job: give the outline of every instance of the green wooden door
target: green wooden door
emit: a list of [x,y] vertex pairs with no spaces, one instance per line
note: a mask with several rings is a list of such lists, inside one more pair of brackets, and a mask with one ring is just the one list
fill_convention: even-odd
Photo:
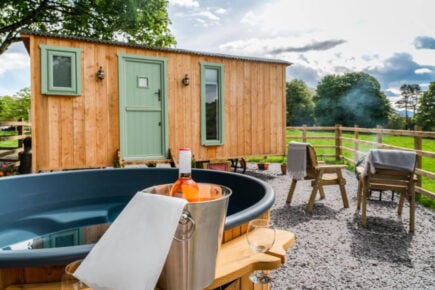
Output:
[[166,158],[167,148],[167,140],[166,129],[167,125],[166,110],[166,60],[159,58],[148,58],[122,54],[118,54],[119,62],[119,89],[120,111],[120,135],[121,153],[124,160],[145,160]]

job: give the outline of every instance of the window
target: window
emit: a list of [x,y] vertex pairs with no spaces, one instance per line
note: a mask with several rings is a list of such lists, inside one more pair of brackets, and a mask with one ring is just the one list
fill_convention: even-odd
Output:
[[80,64],[81,50],[82,49],[53,46],[40,45],[41,53],[41,93],[51,95],[81,95],[81,68]]
[[223,74],[224,68],[222,64],[207,63],[203,62],[201,64],[201,133],[202,145],[220,145],[224,143],[224,106],[223,83]]

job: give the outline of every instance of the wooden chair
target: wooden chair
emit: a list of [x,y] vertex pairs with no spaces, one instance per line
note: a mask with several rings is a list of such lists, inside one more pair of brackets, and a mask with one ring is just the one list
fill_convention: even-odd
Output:
[[228,160],[231,162],[231,167],[235,168],[234,169],[234,172],[237,172],[238,167],[239,168],[241,169],[243,174],[245,173],[247,168],[247,164],[246,159],[242,157],[243,158],[232,158]]
[[410,171],[380,168],[375,168],[375,173],[372,173],[370,166],[374,166],[367,162],[366,175],[361,175],[359,182],[357,196],[357,208],[359,211],[362,201],[362,207],[361,220],[362,226],[367,227],[367,200],[369,196],[369,192],[373,190],[381,191],[386,190],[390,190],[394,192],[400,193],[400,198],[398,208],[398,215],[401,215],[405,197],[406,197],[409,202],[410,206],[409,231],[414,233],[415,227],[415,183],[416,179],[414,175],[415,167],[414,163],[414,170]]
[[[346,165],[328,165],[317,161],[317,157],[314,149],[311,145],[307,144],[306,175],[305,180],[312,180],[311,184],[312,188],[311,194],[306,209],[308,213],[312,212],[316,195],[319,190],[321,199],[325,198],[324,186],[334,185],[338,185],[339,187],[344,207],[348,209],[349,205],[345,188],[346,181],[343,177],[341,170],[347,167]],[[298,180],[293,178],[288,194],[286,202],[287,204],[291,204],[292,199]]]

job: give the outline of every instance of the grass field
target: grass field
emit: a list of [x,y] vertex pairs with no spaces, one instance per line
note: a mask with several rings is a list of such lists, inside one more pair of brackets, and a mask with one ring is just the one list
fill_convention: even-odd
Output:
[[[382,143],[400,147],[414,149],[414,137],[404,136],[383,135],[382,139]],[[424,157],[422,159],[422,169],[432,172],[435,172],[435,159]],[[430,178],[422,177],[422,187],[427,190],[435,193],[435,180]],[[423,139],[422,146],[423,151],[435,152],[435,139]],[[287,130],[287,141],[302,141],[296,137],[302,137],[302,131],[294,130]],[[435,210],[435,200],[421,195],[417,197],[419,202]],[[309,142],[314,145],[327,145],[334,146],[334,139],[310,139]],[[307,136],[335,137],[333,130],[329,132],[322,131],[308,131]],[[373,134],[359,133],[359,139],[376,142],[376,135]],[[334,154],[333,149],[324,149],[320,148],[316,149],[317,155],[326,154]],[[372,147],[365,144],[360,144],[359,151],[368,152]],[[349,141],[345,141],[341,144],[346,147],[353,148],[355,143]],[[343,137],[354,138],[354,134],[351,132],[343,132]],[[353,154],[349,152],[343,151],[343,155],[347,157],[353,159]],[[327,162],[334,162],[333,158],[324,160]],[[353,169],[353,165],[349,166]]]
[[[3,147],[17,147],[18,145],[18,140],[9,140],[7,141],[0,141],[0,148]],[[17,134],[14,132],[10,132],[0,131],[0,136],[12,136]]]
[[[412,137],[404,136],[383,135],[382,143],[412,149],[414,146],[414,140]],[[432,172],[435,172],[435,159],[423,157],[422,162],[422,169]],[[294,141],[300,141],[302,136],[302,131],[294,130],[287,130],[286,134],[287,138],[287,142]],[[423,139],[422,148],[423,146],[423,151],[435,152],[435,139]],[[435,180],[424,177],[422,177],[422,187],[427,190],[435,192]],[[417,196],[418,202],[428,207],[435,209],[435,200],[424,196]],[[334,139],[310,139],[309,142],[314,145],[327,145],[334,146]],[[306,136],[334,137],[334,132],[332,131],[327,132],[323,131],[308,131]],[[376,135],[371,134],[359,133],[359,139],[371,141],[376,141]],[[9,141],[4,141],[0,142],[0,147],[16,147],[18,143],[17,139]],[[267,156],[267,162],[275,162],[279,163],[283,161],[283,156]],[[320,156],[323,154],[331,154],[336,153],[331,149],[323,149],[316,149],[316,153]],[[360,144],[359,151],[367,152],[371,147],[365,144]],[[344,141],[342,145],[346,147],[353,148],[354,146],[353,142],[348,141]],[[251,162],[257,162],[263,159],[265,157],[252,157],[247,160]],[[0,132],[0,136],[14,135],[15,132]],[[344,137],[352,138],[354,137],[353,133],[349,132],[350,133],[343,132]],[[324,158],[327,163],[336,163],[335,159],[331,158]],[[351,153],[343,151],[343,154],[348,158],[354,159]],[[350,169],[354,167],[349,163]]]

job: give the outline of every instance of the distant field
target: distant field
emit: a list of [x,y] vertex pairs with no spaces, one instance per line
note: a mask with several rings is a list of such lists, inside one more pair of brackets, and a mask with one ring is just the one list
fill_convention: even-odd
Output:
[[[414,148],[414,141],[413,137],[403,136],[383,135],[382,139],[382,143],[411,149]],[[435,172],[435,159],[424,157],[422,159],[422,169],[432,172]],[[424,177],[422,177],[422,187],[427,190],[435,193],[435,180]],[[423,139],[422,146],[423,151],[435,152],[435,139]],[[298,141],[302,140],[294,137],[302,137],[302,131],[291,130],[287,130],[287,141]],[[310,139],[309,142],[314,145],[335,145],[333,139],[329,140],[330,139]],[[307,136],[320,136],[324,137],[329,136],[333,137],[335,132],[311,131],[307,132]],[[358,139],[372,141],[376,141],[376,135],[372,134],[360,133]],[[333,154],[333,151],[326,149],[316,149],[317,154]],[[371,147],[368,145],[360,144],[359,151],[367,152]],[[349,141],[344,141],[343,146],[351,148],[354,148],[354,143]],[[350,133],[343,132],[343,137],[354,138],[353,133],[349,132]],[[353,159],[352,153],[347,152],[342,153],[347,157]],[[431,201],[426,201],[427,197],[422,196],[420,202],[424,203],[427,202],[432,203]],[[433,204],[428,206],[435,208],[435,198]]]
[[[2,147],[17,147],[18,145],[18,140],[10,140],[6,141],[0,141],[0,150],[1,148]],[[0,136],[12,136],[17,134],[14,132],[10,132],[0,131]]]

